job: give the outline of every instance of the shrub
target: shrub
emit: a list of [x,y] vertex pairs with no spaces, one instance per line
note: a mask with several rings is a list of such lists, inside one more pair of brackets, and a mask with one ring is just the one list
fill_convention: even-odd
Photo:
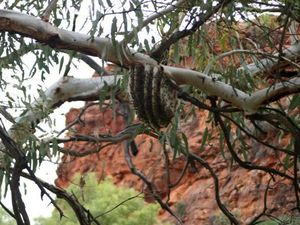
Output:
[[[148,204],[144,202],[143,196],[138,194],[135,190],[114,185],[111,178],[107,178],[99,183],[98,183],[95,174],[90,174],[85,179],[85,183],[83,187],[80,187],[79,182],[79,176],[77,176],[75,180],[68,189],[69,192],[75,195],[82,204],[97,218],[102,225],[141,225],[139,224],[148,225],[157,224],[156,216],[159,210],[159,204]],[[54,210],[50,218],[38,218],[35,222],[39,225],[75,225],[79,224],[75,215],[69,206],[66,202],[58,199],[57,203],[64,212],[64,217],[60,218],[58,211]],[[107,212],[118,205],[121,204],[110,212]]]

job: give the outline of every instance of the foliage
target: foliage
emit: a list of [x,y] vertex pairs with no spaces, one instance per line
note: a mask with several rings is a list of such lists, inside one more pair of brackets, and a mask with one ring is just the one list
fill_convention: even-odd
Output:
[[[223,214],[219,213],[221,214],[217,214],[213,216],[210,218],[211,222],[212,225],[230,225],[231,223],[229,219]],[[237,217],[239,217],[240,213],[238,212],[234,212],[234,215]]]
[[[156,216],[160,207],[156,204],[149,204],[145,203],[141,194],[132,189],[115,186],[110,178],[106,178],[105,180],[98,182],[95,174],[89,174],[84,177],[84,185],[80,186],[81,181],[79,174],[77,176],[67,190],[69,192],[76,196],[84,206],[86,208],[95,216],[96,216],[100,223],[104,225],[138,225],[143,224],[148,225],[157,224]],[[65,201],[58,199],[57,203],[64,213],[64,217],[60,218],[59,213],[55,209],[50,218],[39,218],[36,222],[41,225],[51,225],[55,224],[68,225],[72,225],[79,224],[74,213]]]
[[186,210],[187,204],[185,202],[181,201],[179,203],[178,201],[175,205],[176,214],[181,218],[183,218],[186,214]]
[[[40,189],[41,194],[51,198],[47,192],[52,192],[65,200],[57,200],[73,221],[80,220],[80,224],[87,224],[106,208],[99,208],[94,201],[103,201],[92,191],[87,191],[92,197],[80,195],[82,187],[72,186],[73,190],[82,201],[83,205],[96,210],[92,214],[67,193],[35,177],[36,169],[46,160],[56,158],[59,153],[80,157],[97,153],[105,146],[132,140],[141,133],[157,138],[163,149],[168,191],[174,188],[168,173],[171,166],[168,155],[170,147],[174,161],[180,156],[186,161],[184,169],[175,186],[179,184],[190,165],[195,172],[200,168],[207,170],[214,182],[216,203],[232,224],[239,224],[238,220],[221,201],[218,170],[207,162],[205,152],[211,142],[218,143],[220,152],[228,165],[236,165],[248,170],[259,170],[270,175],[270,181],[262,184],[265,188],[265,206],[271,181],[278,177],[290,182],[295,192],[295,204],[300,212],[298,175],[299,169],[300,125],[300,88],[299,43],[300,2],[291,0],[206,0],[174,1],[112,0],[87,1],[77,0],[65,1],[59,0],[46,1],[2,0],[0,4],[0,117],[1,160],[0,183],[10,190],[13,197],[14,214],[18,224],[28,224],[29,220],[19,189],[21,176],[34,181]],[[69,138],[60,138],[64,131],[74,129],[74,125],[82,123],[84,111],[90,106],[85,106],[79,116],[68,127],[58,129],[50,114],[67,101],[79,101],[83,100],[99,104],[100,108],[109,107],[120,110],[114,112],[114,117],[120,114],[126,122],[126,129],[115,135],[110,131],[102,135],[97,132],[85,135],[69,132]],[[169,205],[169,198],[164,202],[150,178],[135,165],[129,150],[134,144],[126,145],[124,157],[131,172],[142,180],[158,203],[181,223],[180,217],[187,213],[185,205],[178,203],[175,214]],[[181,100],[176,109],[167,115],[175,115],[165,129],[159,129],[151,124],[135,124],[134,108],[149,118],[162,116],[162,107],[174,105],[167,96],[174,96]],[[181,125],[199,112],[207,111],[207,117],[200,119],[206,122],[202,131],[199,127],[200,151],[191,151],[188,136]],[[84,73],[76,69],[83,62],[103,76],[91,79],[78,79],[72,75]],[[85,142],[87,147],[96,146],[83,152],[65,148],[64,143],[75,143],[79,141]],[[264,163],[257,144],[273,154],[277,165]],[[128,96],[127,79],[132,92],[142,98],[137,98],[135,108]],[[131,206],[126,204],[115,211],[117,220],[121,220],[117,210],[129,210]],[[113,64],[114,70],[106,71],[104,60]],[[64,201],[73,207],[77,218],[71,212]],[[166,83],[157,82],[162,76],[167,76]],[[133,80],[132,73],[138,66],[138,74]],[[271,136],[274,143],[270,144],[266,137]],[[41,121],[46,122],[46,129],[40,126]],[[102,219],[110,221],[111,217],[104,215]],[[54,80],[58,80],[50,88],[48,84]],[[66,224],[72,220],[63,218]],[[129,222],[123,217],[122,224]],[[267,208],[260,215],[265,216]],[[161,74],[156,77],[158,69]],[[167,95],[168,91],[175,95]],[[144,218],[144,212],[139,211]]]
[[278,217],[275,217],[271,219],[265,221],[259,224],[264,225],[299,225],[300,223],[300,218],[296,216],[297,217],[293,216],[282,216]]
[[0,210],[0,224],[3,225],[15,225],[15,220],[9,215],[8,215],[7,211],[6,213],[2,207]]
[[[268,219],[262,220],[257,222],[256,224],[263,225],[299,225],[300,223],[300,218],[296,216],[282,216],[276,217],[275,216]],[[221,215],[214,216],[212,219],[212,225],[229,225],[231,224],[229,220],[225,216],[220,214]]]

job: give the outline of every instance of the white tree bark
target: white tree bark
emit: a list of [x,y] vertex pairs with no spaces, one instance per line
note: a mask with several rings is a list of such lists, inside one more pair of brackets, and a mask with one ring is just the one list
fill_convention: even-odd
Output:
[[62,49],[73,50],[90,55],[97,56],[103,59],[128,68],[132,63],[138,62],[142,63],[146,62],[153,65],[157,65],[157,62],[148,56],[127,48],[125,48],[120,45],[116,47],[117,42],[114,43],[108,38],[91,37],[91,36],[58,28],[33,16],[10,10],[0,10],[0,31],[7,31],[19,33],[22,35],[27,36],[36,40],[39,42],[47,44],[53,48]]
[[9,131],[10,136],[15,140],[22,142],[32,131],[32,127],[39,121],[43,119],[52,112],[52,110],[59,106],[67,101],[72,101],[98,99],[100,91],[106,85],[111,87],[115,85],[117,81],[122,77],[120,76],[107,76],[103,77],[98,77],[86,79],[80,79],[72,77],[64,77],[59,80],[44,92],[39,99],[38,99],[32,104],[32,108],[23,115],[16,119],[16,122]]
[[[112,43],[111,39],[95,37],[92,40],[90,36],[57,28],[37,18],[21,13],[8,10],[0,10],[0,31],[6,31],[19,33],[58,49],[66,49],[73,50],[91,55],[95,55],[103,59],[117,64],[127,68],[136,63],[142,63],[156,66],[158,63],[147,55],[137,52],[124,46],[119,43]],[[253,93],[246,93],[231,86],[223,82],[217,80],[203,73],[191,70],[162,65],[166,74],[178,84],[189,84],[194,86],[209,95],[217,96],[232,104],[248,113],[254,113],[261,105],[281,94],[294,93],[300,89],[300,83],[298,79],[293,79],[293,82],[282,83]],[[67,87],[68,83],[76,82],[77,90],[81,90],[83,93],[91,91],[92,86],[88,86],[93,84],[96,91],[101,85],[101,81],[96,79],[90,83],[86,81],[73,80],[69,78],[71,80],[64,84],[60,82],[46,92],[46,96],[50,99],[46,104],[47,107],[55,105],[54,103],[60,101],[65,101],[79,94],[72,88]],[[255,64],[248,64],[247,69],[253,74],[272,69],[276,62],[266,58]],[[285,57],[292,60],[300,56],[300,44],[296,43],[285,51]],[[18,123],[36,121],[34,115],[34,109],[18,121]],[[59,86],[62,91],[61,95],[55,92]]]
[[[250,75],[254,75],[261,72],[264,72],[272,70],[276,65],[277,67],[278,59],[279,54],[274,54],[275,57],[273,58],[265,58],[258,61],[254,63],[248,64],[247,66],[238,68],[241,70],[244,70],[250,74]],[[283,60],[287,62],[288,62],[288,60],[292,61],[300,57],[300,41],[296,41],[295,43],[283,51]]]
[[[254,63],[251,63],[247,65],[239,67],[237,71],[244,71],[253,76],[257,74],[257,73],[261,73],[272,70],[277,65],[279,58],[279,54],[277,54],[271,55],[261,51],[256,51],[241,49],[237,49],[227,52],[223,53],[217,56],[216,59],[211,60],[207,65],[204,71],[202,71],[206,74],[209,74],[211,67],[221,59],[228,56],[235,54],[261,55],[266,57]],[[299,57],[300,53],[300,41],[295,41],[293,44],[284,50],[281,57],[281,61],[282,61],[291,65],[292,66],[294,66],[299,69],[300,67],[297,63],[293,62]],[[290,35],[293,36],[295,35]]]

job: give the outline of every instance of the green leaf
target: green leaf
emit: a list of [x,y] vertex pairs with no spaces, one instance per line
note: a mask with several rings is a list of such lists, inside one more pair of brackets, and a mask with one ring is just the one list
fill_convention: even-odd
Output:
[[128,32],[128,26],[126,13],[124,9],[123,8],[123,13],[122,14],[123,18],[124,28],[125,36]]
[[185,152],[183,153],[188,153],[189,152],[188,139],[186,135],[184,135],[186,134],[182,132],[181,135],[182,133],[182,138],[184,142],[184,145],[185,149],[184,147]]
[[106,0],[109,7],[112,7],[112,4],[110,0]]
[[290,111],[294,110],[296,107],[300,106],[300,95],[298,94],[296,94],[293,96],[288,109]]
[[147,52],[150,52],[150,47],[147,39],[145,39],[144,42],[145,47]]
[[102,7],[104,8],[105,7],[103,1],[102,0],[98,0],[98,4]]
[[221,154],[222,155],[224,159],[226,159],[224,149],[224,143],[225,141],[223,132],[221,132],[219,136],[219,146]]
[[32,149],[29,155],[30,159],[29,159],[31,162],[31,168],[33,172],[35,172],[38,164],[37,153],[36,149]]
[[206,127],[202,136],[202,142],[200,147],[199,150],[201,153],[203,151],[207,140],[208,135],[209,131],[208,133],[208,128]]
[[293,160],[292,162],[291,157],[290,155],[286,155],[283,160],[283,165],[285,170],[287,170],[291,168],[293,164]]
[[112,21],[111,30],[112,41],[115,45],[116,40],[117,26],[117,19],[115,16]]
[[59,73],[61,73],[63,65],[64,65],[64,57],[61,57],[60,63],[59,66]]
[[180,50],[179,45],[177,41],[174,45],[174,47],[175,53],[174,51],[174,56],[173,61],[174,59],[175,63],[179,63],[180,59],[180,55],[179,48]]
[[156,43],[155,37],[153,35],[151,38],[151,43],[154,44]]
[[59,149],[59,147],[56,139],[54,139],[56,138],[52,139],[52,148],[53,156],[56,156]]

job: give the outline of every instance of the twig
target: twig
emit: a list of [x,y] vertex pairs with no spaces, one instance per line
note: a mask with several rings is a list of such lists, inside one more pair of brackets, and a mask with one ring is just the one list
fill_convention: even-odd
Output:
[[141,191],[140,193],[139,193],[136,195],[128,198],[117,204],[117,205],[110,209],[96,216],[95,215],[95,219],[96,219],[105,215],[111,212],[121,206],[125,203],[140,196],[142,193]]
[[58,0],[51,0],[51,1],[41,16],[41,19],[46,22],[49,22],[50,15],[52,11],[53,11],[56,6]]
[[[78,201],[75,197],[76,196],[68,194],[65,190],[64,190],[48,183],[37,178],[39,182],[40,183],[47,189],[53,193],[57,195],[58,198],[61,198],[65,200],[71,207],[75,213],[77,217],[77,218],[81,225],[90,225],[92,221],[96,223],[97,225],[101,225],[100,224],[93,216],[90,212],[90,211],[84,208]],[[30,175],[26,173],[22,173],[23,177],[28,179],[34,181],[31,175]]]
[[[108,135],[100,135],[96,136],[86,135],[76,135],[68,138],[60,139],[56,139],[56,144],[63,143],[81,141],[96,143],[98,147],[94,149],[90,149],[83,152],[73,151],[71,150],[58,147],[58,151],[62,153],[76,157],[83,157],[88,155],[93,154],[99,153],[102,149],[108,146],[119,143],[126,140],[131,140],[136,136],[141,133],[148,133],[149,135],[154,137],[154,135],[142,129],[143,125],[144,124],[137,123],[139,124],[134,124],[126,127],[125,129],[114,136]],[[97,144],[104,142],[107,144],[101,145],[103,146]],[[47,142],[51,143],[51,140]]]
[[300,201],[299,192],[298,171],[298,162],[300,154],[300,129],[296,123],[282,111],[275,109],[270,109],[276,112],[276,114],[272,114],[270,113],[267,115],[253,115],[254,118],[257,119],[268,121],[276,120],[286,127],[294,137],[295,138],[294,145],[294,155],[293,164],[294,162],[293,169],[294,176],[293,178],[293,182],[296,200],[296,208],[299,212],[300,210]]
[[170,199],[171,186],[170,175],[170,165],[169,156],[165,145],[167,144],[163,143],[163,150],[164,160],[166,173],[166,177],[165,181],[166,179],[167,189],[167,198],[166,202],[168,203]]
[[15,217],[15,219],[18,225],[29,225],[30,221],[27,213],[26,210],[24,202],[23,202],[21,193],[19,189],[20,183],[19,184],[20,179],[20,175],[23,169],[25,169],[27,164],[26,158],[24,154],[19,148],[17,144],[8,135],[5,129],[1,126],[0,127],[0,138],[7,151],[13,158],[15,162],[13,167],[11,171],[11,176],[9,181],[10,191],[11,189],[12,204]]
[[198,156],[193,153],[189,153],[188,157],[193,160],[197,161],[200,164],[206,169],[208,170],[212,177],[214,181],[215,194],[215,198],[218,205],[218,206],[225,215],[230,221],[232,223],[236,225],[240,224],[239,223],[237,220],[221,201],[220,197],[219,182],[217,175],[215,173],[208,163],[199,156]]
[[262,212],[254,218],[253,219],[249,224],[249,225],[253,225],[258,223],[257,222],[259,219],[260,218],[264,215],[265,215],[268,208],[267,207],[267,203],[268,191],[270,188],[270,184],[273,179],[274,181],[274,178],[272,176],[272,174],[267,184],[267,186],[264,193],[264,206]]
[[187,158],[184,166],[184,167],[181,172],[181,173],[177,179],[174,183],[169,185],[170,188],[176,187],[182,179],[190,163],[188,159]]
[[74,56],[75,57],[83,61],[84,62],[93,69],[101,76],[102,75],[110,75],[110,73],[106,71],[103,67],[99,66],[99,64],[90,57],[87,55],[80,53]]
[[[284,43],[285,39],[285,35],[288,28],[288,25],[290,16],[288,15],[286,15],[286,17],[284,21],[283,27],[283,31],[281,35],[279,44],[278,53],[279,58],[278,59],[276,68],[276,72],[275,77],[280,79],[279,75],[280,71],[279,72],[280,68],[280,61],[283,55],[284,55],[283,50]],[[288,2],[287,5],[288,6],[285,10],[289,11],[290,5]]]
[[293,161],[293,165],[294,179],[293,184],[295,193],[296,203],[296,208],[299,212],[300,210],[300,206],[299,189],[299,184],[298,169],[298,164],[300,153],[300,134],[298,130],[298,135],[295,136],[294,145],[294,150],[296,154],[294,156]]
[[146,177],[142,172],[135,167],[132,161],[131,157],[129,153],[129,148],[127,147],[124,148],[125,159],[129,168],[133,174],[139,177],[146,185],[152,195],[156,201],[160,204],[161,208],[165,210],[171,214],[178,222],[180,225],[184,225],[183,224],[181,220],[171,209],[168,204],[164,203],[161,198],[157,192],[155,187]]
[[32,181],[36,182],[35,183],[39,188],[41,192],[41,200],[43,197],[43,195],[45,195],[49,198],[52,205],[56,208],[60,215],[61,218],[63,216],[63,212],[57,204],[56,202],[45,189],[41,182],[40,181],[35,175],[33,171],[27,166],[29,165],[26,165],[26,168],[29,174],[32,178]]
[[272,149],[276,150],[292,155],[296,154],[295,153],[286,149],[278,148],[274,146],[264,142],[249,132],[243,127],[233,119],[229,116],[224,113],[228,112],[232,112],[230,113],[242,111],[240,109],[232,108],[226,109],[228,108],[211,107],[203,103],[196,98],[191,96],[187,93],[183,91],[177,86],[178,87],[174,87],[175,89],[179,91],[178,96],[178,98],[183,99],[183,100],[191,103],[196,106],[200,109],[204,109],[209,111],[212,112],[219,112],[222,117],[224,117],[229,120],[233,123],[242,131],[248,136],[252,138],[256,141]]
[[173,12],[181,5],[186,2],[188,1],[186,0],[178,0],[175,4],[168,7],[156,13],[149,17],[145,20],[138,26],[134,28],[133,29],[125,38],[121,43],[122,45],[126,46],[132,39],[135,35],[137,33],[153,21],[171,12]]
[[231,117],[227,115],[222,113],[221,116],[229,120],[243,132],[249,137],[253,139],[257,142],[265,146],[274,150],[283,152],[290,155],[295,155],[295,153],[291,151],[281,148],[276,147],[261,140],[257,137],[251,133],[246,130],[246,129],[233,119]]
[[[219,60],[225,57],[235,54],[243,54],[260,55],[264,56],[267,58],[278,59],[278,60],[282,59],[286,61],[298,69],[300,69],[300,66],[296,63],[286,57],[285,58],[283,53],[276,55],[271,55],[271,54],[260,51],[247,50],[243,49],[236,49],[228,52],[223,53],[217,56],[216,59],[210,61],[205,68],[203,73],[208,74],[209,74],[210,71],[213,64],[214,63]],[[241,70],[245,68],[244,67],[241,67],[237,70]]]
[[79,152],[75,150],[74,151],[69,149],[61,148],[59,146],[58,151],[64,154],[76,157],[83,157],[89,155],[98,153],[103,149],[113,144],[111,143],[107,143],[109,144],[106,144],[102,146],[96,146],[98,147],[94,149],[90,149],[83,152]]
[[[96,136],[88,135],[76,135],[71,137],[59,139],[56,139],[57,143],[64,143],[74,141],[85,141],[97,143],[104,142],[109,142],[113,144],[115,144],[123,141],[126,140],[134,138],[137,135],[141,133],[146,132],[141,128],[145,125],[138,123],[126,127],[125,129],[113,136],[111,135],[100,135]],[[51,142],[51,141],[52,140],[48,141]]]
[[[128,96],[126,95],[128,97],[122,97],[122,94],[116,95],[116,97],[119,100],[120,104],[120,112],[119,114],[123,117],[124,123],[127,126],[131,125],[133,122],[134,117],[133,114],[134,114],[129,104]],[[134,137],[126,141],[126,145],[130,148],[132,155],[135,156],[138,154],[138,148],[134,139]]]
[[229,134],[225,125],[223,121],[218,113],[213,114],[215,115],[216,123],[219,124],[224,135],[225,141],[229,151],[234,160],[242,167],[246,169],[253,170],[261,170],[270,173],[272,173],[291,180],[294,180],[294,178],[282,172],[272,168],[265,166],[256,165],[251,162],[245,161],[239,158],[238,154],[234,150],[230,140]]
[[0,204],[3,209],[12,217],[15,219],[15,216],[13,212],[10,211],[12,210],[9,210],[0,200]]
[[83,119],[82,121],[81,117],[88,108],[95,105],[100,104],[98,103],[90,103],[86,105],[85,104],[84,108],[82,108],[80,112],[76,118],[63,129],[58,133],[56,137],[58,137],[67,130],[71,128],[73,126],[78,123],[83,123]]
[[187,29],[173,33],[170,37],[160,43],[160,45],[151,52],[150,56],[155,59],[159,59],[162,54],[168,49],[169,49],[171,45],[175,43],[179,40],[194,33],[194,32],[198,30],[199,27],[203,25],[206,21],[223,7],[224,7],[232,1],[233,0],[220,0],[218,4],[204,14],[199,16],[199,20],[195,22],[194,23],[190,29]]

